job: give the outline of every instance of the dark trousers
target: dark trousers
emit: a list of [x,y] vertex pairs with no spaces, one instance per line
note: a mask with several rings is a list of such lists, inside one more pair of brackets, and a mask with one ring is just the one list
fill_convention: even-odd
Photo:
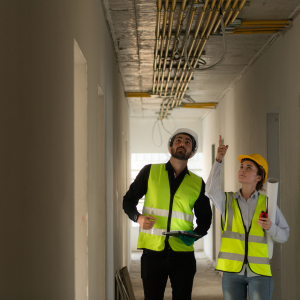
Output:
[[165,250],[161,252],[157,252],[148,250],[144,250],[141,259],[141,275],[143,282],[145,300],[160,300],[164,299],[164,294],[167,281],[169,275],[172,288],[172,300],[191,300],[193,282],[196,271],[196,262],[194,252],[176,252],[172,250],[167,246]]

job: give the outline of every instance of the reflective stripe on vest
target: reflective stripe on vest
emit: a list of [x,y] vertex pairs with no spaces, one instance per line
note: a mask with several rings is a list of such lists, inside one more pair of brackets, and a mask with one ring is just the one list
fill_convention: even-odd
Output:
[[[169,213],[171,196],[170,191],[168,172],[165,164],[152,164],[151,167],[148,182],[148,187],[144,204],[143,215],[150,215],[156,218],[156,222],[151,230],[145,230],[140,228],[140,230],[137,249],[143,248],[156,251],[160,251],[164,249],[166,236],[162,235],[162,232],[167,231]],[[202,178],[189,171],[189,174],[185,174],[185,176],[174,196],[171,215],[171,223],[170,230],[182,230],[186,231],[193,230],[193,207],[200,194],[202,183]],[[193,251],[193,245],[187,247],[178,237],[169,237],[169,244],[174,251],[181,251],[185,252],[189,251]]]
[[260,212],[265,210],[266,204],[266,196],[259,194],[258,200],[248,236],[245,234],[245,228],[240,210],[238,204],[238,200],[234,198],[234,193],[226,193],[227,197],[226,206],[226,217],[224,228],[222,231],[222,241],[217,264],[216,269],[221,271],[234,272],[239,273],[242,269],[245,260],[246,250],[245,244],[247,241],[248,246],[247,257],[250,269],[255,273],[266,276],[272,276],[271,271],[265,234],[264,230],[259,225],[257,221],[259,218]]
[[[169,211],[169,210],[160,209],[154,208],[144,207],[143,210],[143,214],[153,214],[157,216],[168,217]],[[172,218],[174,218],[184,220],[189,222],[193,222],[193,215],[186,214],[182,212],[174,211],[172,211]]]

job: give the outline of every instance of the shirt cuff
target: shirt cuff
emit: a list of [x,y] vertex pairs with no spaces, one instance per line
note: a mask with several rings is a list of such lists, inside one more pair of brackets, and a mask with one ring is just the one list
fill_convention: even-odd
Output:
[[277,227],[273,222],[269,230],[266,230],[268,234],[271,234],[269,235],[273,237],[274,235],[275,237]]

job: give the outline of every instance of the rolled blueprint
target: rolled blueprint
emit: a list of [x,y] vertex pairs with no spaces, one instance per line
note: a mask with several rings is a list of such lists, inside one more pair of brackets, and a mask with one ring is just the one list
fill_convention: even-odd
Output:
[[[267,187],[268,207],[268,216],[272,223],[275,223],[275,219],[277,206],[277,202],[278,190],[279,180],[275,178],[269,178],[267,181]],[[271,259],[273,254],[273,242],[272,237],[268,234],[266,235],[267,239],[267,243],[268,249],[269,259]]]

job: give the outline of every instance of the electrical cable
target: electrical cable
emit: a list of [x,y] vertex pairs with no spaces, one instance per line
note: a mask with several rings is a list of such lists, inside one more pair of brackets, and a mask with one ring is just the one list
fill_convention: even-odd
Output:
[[172,133],[167,130],[164,126],[163,121],[163,119],[161,119],[161,122],[162,126],[167,133],[172,134]]
[[[156,120],[153,126],[152,131],[152,140],[153,144],[157,147],[161,147],[163,142],[161,131],[160,129],[158,120]],[[157,124],[160,136],[160,145],[157,145],[154,141],[154,129],[157,122]]]
[[[194,71],[204,71],[212,68],[217,66],[218,65],[224,60],[227,53],[227,41],[225,33],[225,29],[222,11],[222,8],[220,8],[220,13],[222,32],[223,40],[224,52],[221,58],[218,62],[211,66],[204,68],[194,68],[189,62],[187,55],[187,48],[186,46],[184,49],[184,57],[186,62],[190,69],[191,69]],[[192,9],[195,3],[195,0],[191,0],[192,2],[192,4],[189,9],[189,20],[191,19],[192,13]],[[185,45],[187,46],[188,36],[187,32],[186,30],[185,39]]]

